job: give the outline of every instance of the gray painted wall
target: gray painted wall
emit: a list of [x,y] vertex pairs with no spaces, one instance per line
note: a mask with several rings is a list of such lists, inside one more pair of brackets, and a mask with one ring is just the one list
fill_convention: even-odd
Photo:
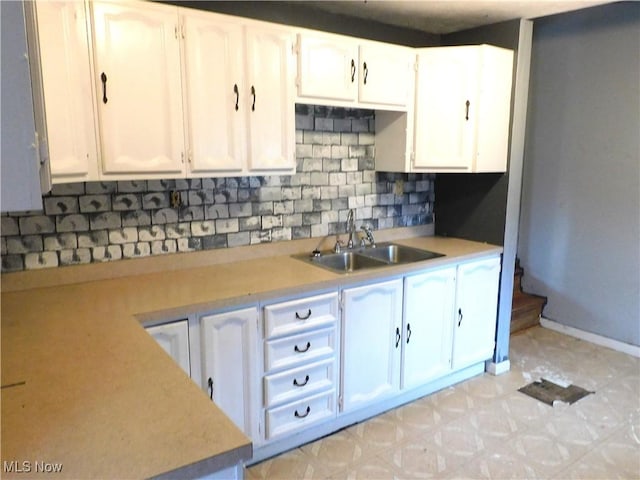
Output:
[[635,345],[640,345],[640,13],[640,3],[624,2],[541,19],[535,22],[527,141],[525,156],[521,220],[518,252],[525,270],[524,289],[549,297],[544,313],[545,317],[569,326]]

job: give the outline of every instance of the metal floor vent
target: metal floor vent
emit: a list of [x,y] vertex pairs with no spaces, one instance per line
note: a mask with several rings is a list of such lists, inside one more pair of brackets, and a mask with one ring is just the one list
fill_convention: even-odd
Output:
[[531,397],[541,401],[551,406],[557,401],[569,404],[572,404],[589,394],[595,393],[574,385],[570,385],[566,387],[558,385],[545,379],[540,379],[542,380],[533,382],[517,390]]

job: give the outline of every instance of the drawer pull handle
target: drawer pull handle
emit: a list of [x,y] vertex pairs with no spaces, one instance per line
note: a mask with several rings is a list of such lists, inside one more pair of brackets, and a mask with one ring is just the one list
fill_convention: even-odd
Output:
[[459,317],[458,326],[459,328],[463,319],[463,314],[461,308],[459,308],[458,313],[458,319]]
[[398,328],[397,326],[395,334],[396,332],[395,348],[399,348],[398,347],[400,343],[401,337],[399,326]]
[[306,315],[302,316],[297,312],[295,314],[296,319],[300,320],[304,320],[309,319],[312,313],[311,309],[308,309],[308,313],[307,311]]
[[407,338],[406,343],[409,344],[410,339],[412,332],[410,327],[410,323],[407,323]]
[[300,419],[304,418],[308,416],[310,412],[310,406],[307,406],[305,413],[301,414],[297,411],[299,410],[295,410],[294,415],[296,418],[300,418]]
[[293,383],[293,385],[297,387],[301,387],[305,386],[308,382],[310,378],[308,374],[307,376],[306,374],[305,379],[302,383],[298,383],[297,379],[294,378]]
[[213,385],[213,381],[211,377],[209,377],[207,382],[208,386],[209,394],[211,400],[213,401],[213,396],[214,390]]
[[234,90],[233,90],[236,96],[235,107],[235,111],[238,111],[239,107],[239,92],[238,85],[236,84],[234,84]]
[[311,347],[311,343],[309,342],[308,341],[304,349],[300,349],[297,344],[296,346],[295,344],[294,351],[298,353],[303,353],[307,352],[310,348]]

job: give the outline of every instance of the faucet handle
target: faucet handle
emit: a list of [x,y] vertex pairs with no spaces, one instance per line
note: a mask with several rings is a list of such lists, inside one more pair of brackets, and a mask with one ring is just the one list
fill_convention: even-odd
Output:
[[344,244],[337,235],[336,240],[336,242],[334,246],[334,253],[340,253],[342,249],[344,246]]

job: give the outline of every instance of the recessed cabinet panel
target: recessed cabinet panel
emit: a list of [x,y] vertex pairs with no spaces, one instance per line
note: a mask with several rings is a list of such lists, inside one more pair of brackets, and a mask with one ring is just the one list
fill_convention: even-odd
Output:
[[41,55],[41,63],[52,179],[53,183],[87,181],[98,180],[98,156],[92,85],[93,74],[91,70],[89,44],[85,3],[81,2],[36,2],[38,21],[38,37]]
[[305,97],[352,101],[356,100],[358,81],[358,48],[357,43],[346,40],[339,40],[329,37],[315,37],[307,35],[298,35],[300,53],[298,63],[298,96]]
[[256,172],[272,172],[293,173],[295,169],[295,135],[293,46],[294,36],[286,31],[264,27],[246,28],[246,50],[247,80],[240,98],[245,99],[249,130],[249,170]]
[[103,174],[143,174],[148,178],[152,175],[178,177],[184,175],[184,138],[182,108],[178,13],[177,8],[145,2],[140,4],[132,3],[92,2],[95,40],[95,73],[102,152]]
[[145,328],[146,330],[156,341],[174,360],[185,372],[189,376],[191,375],[190,356],[188,328],[188,324],[187,319],[175,322]]
[[240,96],[246,89],[242,62],[243,56],[243,30],[240,24],[227,21],[216,21],[217,17],[207,13],[200,14],[191,10],[183,10],[186,91],[185,91],[190,154],[190,172],[199,175],[223,174],[232,175],[241,173],[244,167],[246,154],[245,121],[246,95]]
[[478,70],[478,58],[469,47],[443,48],[424,49],[419,57],[417,81],[415,148],[415,169],[422,168],[467,171],[471,170],[471,158],[475,148],[476,114],[479,85]]
[[342,381],[343,411],[348,411],[368,404],[391,395],[399,390],[402,332],[402,279],[343,290],[344,311],[343,332],[343,374]]
[[360,74],[359,79],[359,102],[405,107],[413,100],[412,96],[415,56],[411,49],[406,49],[402,47],[393,45],[363,44],[359,47]]
[[417,387],[451,372],[451,364],[454,304],[455,300],[455,267],[405,277],[404,290],[404,348],[402,378],[402,389]]
[[495,346],[495,337],[497,313],[497,305],[500,271],[500,257],[491,259],[463,264],[458,267],[456,290],[456,305],[454,315],[453,368],[457,370],[477,362],[489,359],[493,354]]
[[259,381],[256,375],[256,341],[258,314],[256,307],[217,314],[205,315],[200,318],[200,326],[203,384],[211,398],[249,438],[257,438],[257,421],[254,412],[256,390]]

